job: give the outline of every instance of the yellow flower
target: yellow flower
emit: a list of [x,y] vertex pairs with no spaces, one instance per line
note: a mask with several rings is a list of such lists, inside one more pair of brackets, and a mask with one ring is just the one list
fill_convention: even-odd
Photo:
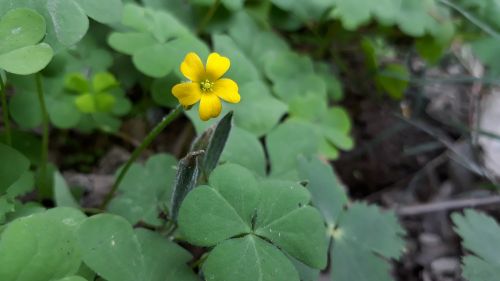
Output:
[[230,103],[237,103],[241,100],[238,91],[238,85],[233,80],[226,78],[221,78],[228,70],[230,66],[230,60],[216,53],[211,53],[208,57],[205,68],[199,56],[192,52],[187,54],[184,60],[181,64],[180,69],[183,75],[191,81],[189,82],[179,83],[172,88],[172,93],[179,101],[182,106],[189,107],[200,101],[199,110],[199,116],[204,121],[216,117],[220,114],[222,107],[220,99]]

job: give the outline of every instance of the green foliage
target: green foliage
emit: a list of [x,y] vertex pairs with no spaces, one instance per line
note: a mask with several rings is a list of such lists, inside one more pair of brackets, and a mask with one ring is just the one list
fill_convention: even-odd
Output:
[[134,230],[128,222],[119,216],[104,214],[92,217],[83,222],[78,230],[79,244],[82,250],[82,258],[86,265],[100,275],[110,281],[144,280],[148,281],[175,280],[185,281],[198,280],[186,264],[191,258],[190,254],[176,244],[165,239],[160,235],[144,229],[138,229]]
[[[257,180],[251,172],[240,166],[232,164],[219,166],[209,177],[209,186],[198,187],[188,194],[181,207],[179,215],[179,228],[186,240],[195,245],[204,246],[215,246],[214,250],[210,253],[203,267],[205,275],[212,280],[222,280],[233,279],[254,280],[255,271],[261,272],[262,280],[272,280],[276,278],[298,280],[298,274],[284,252],[315,268],[324,268],[326,264],[326,241],[324,237],[324,228],[321,217],[315,209],[309,206],[310,195],[303,187],[292,182],[271,180]],[[248,247],[254,248],[251,254],[245,254]],[[230,258],[244,254],[244,259]],[[258,261],[266,258],[266,263]],[[254,272],[251,274],[243,274],[243,272]],[[264,242],[263,238],[270,242]]]
[[160,78],[165,76],[171,72],[182,60],[188,52],[187,50],[195,51],[204,57],[208,56],[208,49],[205,44],[195,37],[185,26],[169,13],[165,11],[157,11],[132,4],[125,4],[122,17],[122,24],[132,30],[125,32],[114,32],[108,37],[108,42],[111,47],[118,51],[132,56],[132,60],[136,68],[143,73],[151,77]]
[[463,277],[471,281],[490,281],[495,280],[500,272],[500,257],[498,253],[498,248],[500,244],[500,227],[496,221],[492,218],[483,213],[472,210],[466,210],[463,215],[455,213],[451,216],[455,225],[455,229],[462,239],[462,246],[466,249],[473,253],[463,258]]
[[[3,280],[24,280],[43,281],[57,279],[75,274],[79,267],[81,262],[81,253],[77,245],[76,231],[78,224],[86,217],[81,213],[73,209],[65,208],[55,208],[45,212],[17,219],[7,225],[6,229],[1,233],[0,240],[0,262],[4,265],[0,269],[0,278]],[[25,262],[30,259],[30,263]]]
[[46,43],[57,51],[59,51],[75,44],[83,38],[89,27],[89,20],[81,7],[73,0],[41,0],[37,1],[25,0],[5,0],[0,3],[0,16],[12,9],[17,8],[27,8],[35,10],[43,16],[48,24],[47,27],[47,34],[44,41]]
[[13,184],[28,170],[29,166],[29,161],[22,154],[6,145],[0,143],[0,155],[2,155],[2,161],[0,161],[0,195],[6,192],[9,187]]
[[10,73],[27,75],[38,72],[48,64],[52,58],[53,54],[52,48],[47,43],[39,43],[45,35],[46,29],[44,18],[34,10],[23,8],[11,10],[4,14],[0,21],[0,68]]
[[54,185],[53,183],[54,189],[54,199],[57,207],[69,207],[77,209],[80,208],[78,203],[77,203],[70,190],[65,180],[61,174],[57,171],[54,174]]
[[151,225],[160,226],[162,222],[159,218],[160,211],[168,209],[170,202],[177,161],[173,156],[166,154],[158,154],[149,158],[144,166],[137,164],[133,164],[119,188],[120,195],[116,196],[111,202],[108,209],[110,213],[117,214],[127,219],[131,224],[135,224],[141,221]]
[[347,196],[338,180],[330,168],[316,159],[309,160],[300,158],[300,174],[303,179],[309,179],[309,189],[312,195],[312,201],[321,211],[328,226],[328,235],[332,242],[330,252],[330,257],[332,261],[332,280],[337,281],[351,280],[354,271],[358,280],[392,280],[390,273],[390,265],[382,258],[391,259],[398,259],[402,253],[404,246],[404,242],[401,236],[405,233],[399,224],[394,213],[390,212],[382,212],[378,207],[361,203],[354,203],[347,207]]
[[[344,187],[325,160],[333,160],[354,147],[351,119],[347,110],[339,104],[345,95],[383,93],[397,101],[405,99],[405,92],[415,80],[406,64],[419,56],[431,65],[449,55],[450,44],[470,44],[475,55],[489,68],[487,75],[495,77],[500,73],[498,59],[499,1],[392,0],[317,0],[305,1],[283,0],[257,1],[229,0],[126,0],[1,0],[0,5],[0,69],[9,108],[2,108],[14,121],[10,146],[5,129],[0,136],[0,266],[0,280],[52,281],[129,280],[270,280],[317,281],[321,269],[329,268],[332,280],[391,280],[390,259],[398,259],[404,250],[404,233],[394,213],[363,202],[351,203]],[[225,76],[237,82],[241,103],[224,105],[220,116],[205,123],[198,118],[198,104],[184,111],[198,134],[189,148],[190,126],[187,119],[179,119],[161,147],[174,151],[180,160],[169,154],[151,153],[144,163],[133,163],[108,206],[97,210],[80,206],[86,197],[74,196],[62,174],[74,166],[50,166],[45,170],[51,184],[43,188],[35,178],[45,163],[46,134],[37,136],[45,127],[40,101],[44,101],[50,122],[51,149],[65,147],[54,159],[67,158],[67,150],[81,134],[92,133],[99,149],[115,142],[116,135],[129,140],[127,133],[139,120],[154,121],[159,110],[154,105],[173,108],[179,103],[170,93],[174,85],[185,80],[178,67],[188,52],[197,52],[204,61],[212,50],[230,59],[231,65]],[[500,270],[498,251],[498,224],[483,214],[469,211],[452,217],[469,255],[463,259],[463,276],[471,281],[496,280]],[[42,78],[44,96],[39,100],[34,74]],[[36,196],[56,205],[47,211]],[[80,210],[105,213],[87,218]],[[121,123],[130,120],[120,133]]]

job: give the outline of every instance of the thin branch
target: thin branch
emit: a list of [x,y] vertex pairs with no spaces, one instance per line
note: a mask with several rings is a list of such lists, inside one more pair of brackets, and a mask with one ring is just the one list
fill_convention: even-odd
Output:
[[427,214],[435,212],[455,210],[466,208],[472,208],[488,206],[489,205],[500,204],[500,195],[482,198],[463,199],[444,201],[433,203],[423,204],[405,207],[403,207],[396,209],[396,213],[400,216],[415,216]]

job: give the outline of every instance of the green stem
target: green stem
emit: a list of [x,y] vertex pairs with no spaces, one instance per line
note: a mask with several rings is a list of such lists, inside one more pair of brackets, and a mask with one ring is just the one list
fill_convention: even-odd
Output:
[[44,96],[44,92],[42,84],[42,78],[40,73],[36,73],[35,77],[38,97],[41,109],[42,119],[42,146],[41,159],[40,170],[41,178],[40,182],[41,184],[40,189],[42,192],[46,191],[47,177],[46,173],[47,171],[48,157],[49,135],[49,118],[45,101]]
[[215,14],[221,2],[221,0],[215,0],[213,4],[205,16],[200,23],[197,29],[197,34],[201,34],[204,30],[206,26],[210,21]]
[[7,99],[5,87],[5,83],[4,83],[2,78],[0,74],[0,92],[3,115],[5,130],[6,138],[6,142],[9,147],[12,143],[11,130],[8,108],[7,103]]
[[121,182],[128,171],[130,167],[140,155],[152,142],[163,130],[166,126],[172,122],[179,114],[182,110],[182,106],[178,104],[178,106],[162,119],[162,120],[146,137],[139,146],[135,149],[123,168],[121,170],[111,189],[107,194],[101,206],[101,209],[105,209],[108,204],[117,190]]

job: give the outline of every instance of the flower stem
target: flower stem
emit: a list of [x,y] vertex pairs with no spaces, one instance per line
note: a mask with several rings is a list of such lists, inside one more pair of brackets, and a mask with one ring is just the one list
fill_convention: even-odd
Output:
[[125,165],[121,170],[110,191],[106,195],[105,199],[101,205],[101,209],[105,209],[115,193],[124,177],[127,173],[130,167],[140,155],[151,143],[163,130],[166,126],[172,122],[179,114],[182,110],[182,106],[178,104],[178,106],[163,118],[161,122],[156,125],[137,148],[133,152],[131,156],[128,160]]
[[6,138],[6,142],[9,146],[12,144],[11,129],[9,114],[7,103],[7,99],[5,85],[1,76],[0,74],[0,95],[2,107],[3,117],[5,129]]
[[42,119],[42,147],[41,152],[40,175],[40,190],[42,193],[46,191],[47,187],[47,177],[46,172],[47,174],[48,155],[49,137],[49,118],[45,101],[44,96],[44,90],[43,90],[41,74],[36,72],[35,77],[38,97],[41,109]]
[[210,21],[215,14],[221,2],[221,0],[214,0],[214,2],[210,8],[205,16],[200,23],[197,29],[197,34],[201,34],[204,30],[206,26]]

